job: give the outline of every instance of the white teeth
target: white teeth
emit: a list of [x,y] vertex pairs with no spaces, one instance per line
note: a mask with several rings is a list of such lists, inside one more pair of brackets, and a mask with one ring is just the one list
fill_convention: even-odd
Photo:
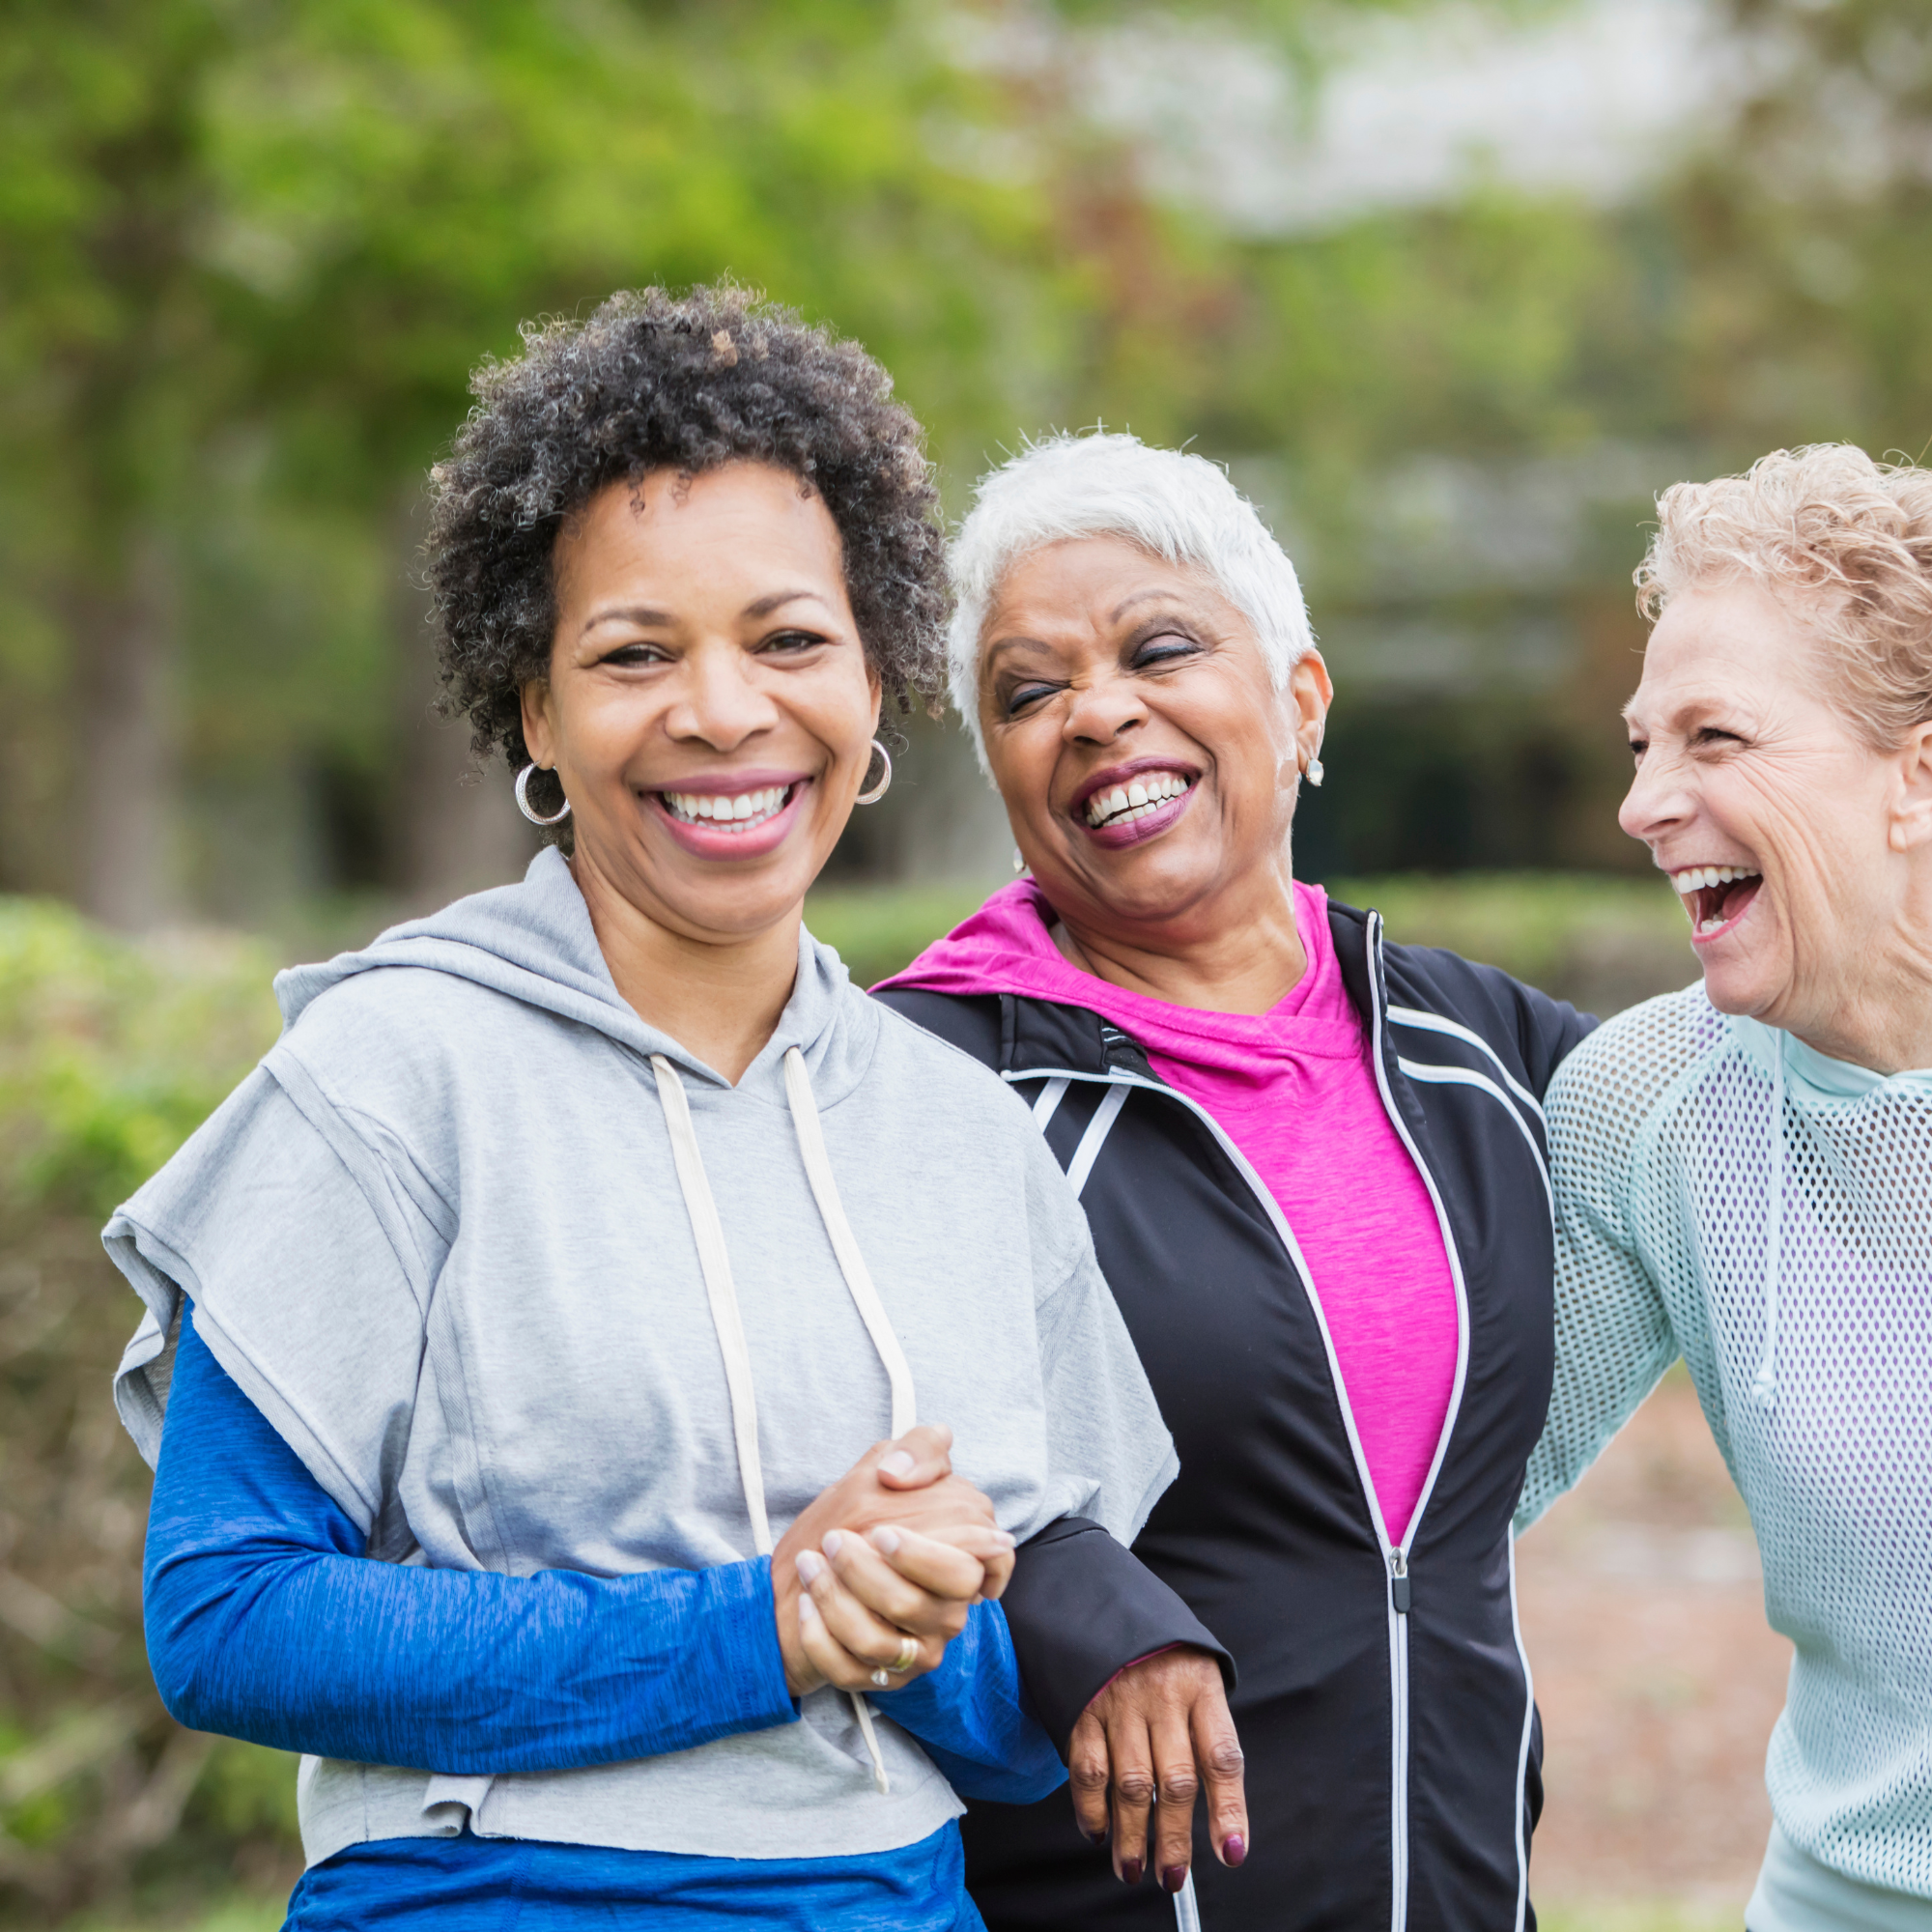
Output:
[[1090,798],[1085,809],[1088,823],[1094,828],[1110,822],[1130,823],[1187,791],[1192,781],[1175,772],[1157,772],[1134,779],[1124,787],[1118,786]]
[[738,794],[689,794],[667,791],[661,795],[673,815],[687,821],[727,822],[736,825],[765,820],[782,809],[790,788],[780,785]]
[[1759,877],[1759,873],[1753,868],[1735,867],[1706,867],[1687,868],[1670,874],[1673,887],[1680,895],[1687,895],[1695,891],[1732,882]]

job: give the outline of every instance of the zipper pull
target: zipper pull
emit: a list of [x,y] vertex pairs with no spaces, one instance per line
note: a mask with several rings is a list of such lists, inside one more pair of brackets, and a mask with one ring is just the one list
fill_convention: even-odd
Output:
[[1406,1553],[1400,1547],[1391,1551],[1390,1558],[1391,1589],[1393,1607],[1398,1614],[1406,1615],[1409,1612],[1411,1600],[1411,1586]]

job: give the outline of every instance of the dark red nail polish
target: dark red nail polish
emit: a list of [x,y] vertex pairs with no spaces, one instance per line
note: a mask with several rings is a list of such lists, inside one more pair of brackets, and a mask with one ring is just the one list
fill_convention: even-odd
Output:
[[1186,1883],[1188,1871],[1186,1866],[1175,1866],[1164,1869],[1161,1875],[1162,1887],[1170,1893],[1179,1893]]
[[1144,1871],[1143,1860],[1136,1858],[1123,1860],[1122,1866],[1122,1877],[1124,1883],[1130,1886],[1139,1885]]
[[1082,1831],[1089,1843],[1096,1846],[1104,1844],[1108,1837],[1107,1828],[1090,1829],[1083,1827]]
[[1244,1861],[1247,1853],[1247,1848],[1243,1838],[1237,1834],[1230,1834],[1223,1842],[1223,1861],[1229,1868],[1237,1867]]

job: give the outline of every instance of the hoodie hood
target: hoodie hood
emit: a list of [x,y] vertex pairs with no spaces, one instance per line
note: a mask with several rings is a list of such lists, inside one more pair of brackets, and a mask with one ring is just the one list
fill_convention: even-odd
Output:
[[[591,1029],[644,1058],[661,1055],[700,1087],[729,1088],[733,1085],[669,1036],[646,1024],[617,990],[604,957],[585,901],[561,853],[548,847],[532,861],[523,881],[460,899],[431,915],[388,928],[364,949],[281,972],[273,983],[287,1033],[321,996],[365,973],[412,968],[449,975]],[[836,952],[800,928],[798,977],[773,1037],[737,1084],[738,1090],[784,1102],[783,1061],[789,1048],[800,1048],[822,1104],[842,1096],[858,1083],[878,1027],[870,1003],[850,997],[848,972]]]

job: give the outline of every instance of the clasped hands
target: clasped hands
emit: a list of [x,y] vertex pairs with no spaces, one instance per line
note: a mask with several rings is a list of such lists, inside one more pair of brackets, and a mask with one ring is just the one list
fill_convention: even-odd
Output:
[[[855,1692],[897,1687],[937,1666],[976,1601],[997,1601],[1013,1573],[1014,1538],[999,1528],[989,1499],[951,1469],[951,1430],[922,1425],[898,1440],[877,1443],[796,1520],[775,1549],[772,1568],[778,1629],[788,1688],[797,1697],[827,1685]],[[1180,1646],[1145,1659],[1119,1673],[1092,1699],[1071,1735],[1068,1759],[1074,1808],[1080,1827],[1094,1843],[1111,1839],[1114,1870],[1131,1885],[1151,1868],[1169,1891],[1179,1890],[1191,1863],[1196,1799],[1206,1796],[1210,1842],[1224,1865],[1239,1865],[1247,1856],[1247,1828],[1241,1753],[1216,1660],[1198,1650]]]
[[875,1443],[849,1472],[808,1506],[778,1544],[772,1565],[778,1630],[788,1688],[797,1697],[827,1685],[850,1691],[895,1689],[939,1665],[947,1643],[962,1630],[975,1602],[998,1600],[1011,1576],[1015,1539],[998,1526],[991,1503],[978,1489],[951,1471],[951,1430],[922,1425],[895,1441]]

